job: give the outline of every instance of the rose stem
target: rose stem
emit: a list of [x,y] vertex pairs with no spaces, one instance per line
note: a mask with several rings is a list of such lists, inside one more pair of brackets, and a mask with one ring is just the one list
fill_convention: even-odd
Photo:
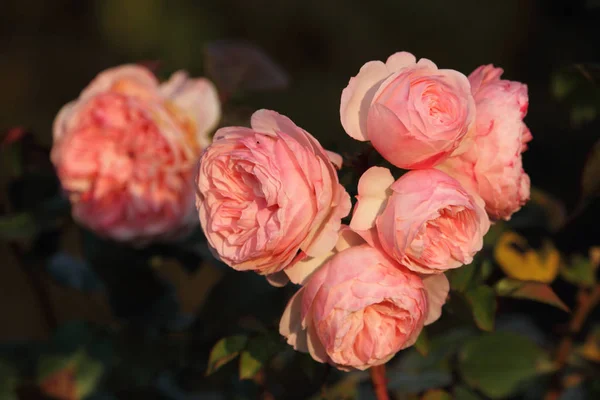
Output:
[[581,287],[578,293],[578,305],[569,324],[569,330],[562,339],[558,347],[555,361],[556,371],[554,377],[556,383],[546,395],[544,400],[555,400],[559,398],[562,390],[559,380],[560,371],[564,367],[571,352],[574,336],[579,333],[587,317],[600,300],[600,284],[598,284],[591,290]]
[[390,398],[387,389],[387,383],[385,363],[381,365],[375,366],[370,368],[370,372],[372,383],[376,396],[377,400],[389,400]]

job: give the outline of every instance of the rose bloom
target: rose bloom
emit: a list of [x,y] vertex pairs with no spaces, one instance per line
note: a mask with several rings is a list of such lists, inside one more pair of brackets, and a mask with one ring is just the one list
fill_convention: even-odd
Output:
[[296,350],[310,353],[315,360],[329,363],[342,370],[364,369],[387,362],[399,351],[414,344],[424,326],[438,319],[449,290],[448,281],[443,274],[430,276],[423,280],[418,275],[398,264],[379,249],[353,238],[352,243],[341,236],[337,246],[337,253],[331,257],[304,282],[305,286],[294,295],[288,304],[280,321],[280,332]]
[[357,140],[370,141],[376,150],[391,163],[401,168],[408,169],[427,168],[439,163],[449,156],[460,144],[469,131],[475,119],[475,105],[468,80],[464,75],[454,70],[440,69],[430,60],[422,59],[417,62],[415,56],[406,52],[399,52],[389,57],[385,64],[380,61],[372,61],[365,64],[342,92],[340,111],[341,123],[348,134]]
[[438,167],[460,181],[464,187],[482,197],[485,202],[487,212],[493,220],[503,219],[509,220],[512,214],[520,209],[530,197],[530,179],[523,169],[521,153],[527,149],[526,143],[533,138],[523,120],[528,108],[527,86],[521,83],[499,79],[503,70],[489,65],[478,67],[469,77],[477,107],[476,127],[472,145],[464,152],[448,159]]
[[197,189],[197,206],[202,227],[210,245],[221,260],[236,270],[250,270],[266,275],[283,270],[300,253],[313,257],[326,252],[335,246],[342,218],[349,213],[351,205],[349,196],[339,182],[333,161],[341,166],[341,157],[325,151],[314,137],[294,124],[290,119],[273,111],[259,110],[253,114],[251,121],[252,128],[230,127],[220,129],[215,135],[213,142],[202,155],[196,179]]
[[64,106],[55,119],[53,130],[54,141],[51,157],[62,185],[70,197],[74,218],[87,227],[104,236],[121,241],[145,241],[177,235],[196,223],[194,204],[193,174],[195,162],[203,147],[209,143],[209,134],[220,118],[220,105],[215,87],[206,79],[189,79],[184,72],[177,72],[162,86],[150,71],[140,66],[126,65],[107,70],[98,75],[76,100]]
[[483,237],[489,228],[490,224],[481,199],[468,193],[459,182],[443,172],[435,169],[409,171],[395,182],[388,168],[372,167],[363,174],[359,181],[357,203],[350,226],[358,231],[376,228],[376,235],[383,250],[400,263],[415,272],[426,274],[435,274],[470,263],[474,255],[483,247]]

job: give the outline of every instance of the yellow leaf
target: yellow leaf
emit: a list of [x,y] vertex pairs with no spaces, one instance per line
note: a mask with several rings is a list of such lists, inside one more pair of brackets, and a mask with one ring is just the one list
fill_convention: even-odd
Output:
[[554,246],[550,241],[544,241],[542,248],[537,251],[530,247],[526,239],[514,232],[504,232],[498,241],[494,251],[494,256],[499,265],[508,276],[515,279],[525,281],[534,281],[546,283],[552,282],[557,277],[560,261],[560,255]]

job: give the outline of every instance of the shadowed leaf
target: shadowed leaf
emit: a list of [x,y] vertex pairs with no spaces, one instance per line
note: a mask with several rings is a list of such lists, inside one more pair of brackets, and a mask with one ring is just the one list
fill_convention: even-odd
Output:
[[547,362],[548,357],[541,348],[526,338],[509,332],[497,332],[477,337],[468,341],[459,354],[459,369],[462,376],[471,387],[480,391],[493,399],[504,398],[516,392],[519,384],[543,372],[543,367]]
[[210,375],[227,363],[235,359],[246,346],[248,339],[246,335],[236,335],[224,338],[220,340],[215,344],[210,353],[206,375]]
[[495,293],[491,287],[485,285],[481,285],[469,290],[464,294],[470,306],[475,323],[481,329],[485,331],[492,331],[494,328],[494,321],[496,309],[496,304]]
[[423,356],[427,356],[429,349],[429,340],[425,329],[423,329],[414,345],[416,350]]
[[531,300],[547,304],[568,312],[571,311],[548,285],[540,282],[526,282],[505,278],[498,282],[495,287],[496,293],[500,296]]

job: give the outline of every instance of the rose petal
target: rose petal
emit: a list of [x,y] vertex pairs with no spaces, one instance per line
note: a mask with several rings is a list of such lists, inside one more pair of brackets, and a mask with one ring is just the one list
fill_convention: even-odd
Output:
[[390,109],[381,104],[376,103],[371,106],[368,113],[367,124],[371,141],[376,150],[387,160],[396,166],[407,169],[421,169],[431,167],[439,163],[449,156],[451,151],[445,152],[437,150],[432,147],[430,143],[424,142],[413,137],[411,132],[407,128]]
[[378,88],[378,84],[384,80],[390,73],[385,64],[380,61],[372,61],[363,65],[356,77],[351,78],[347,86],[343,91],[341,96],[340,115],[342,125],[347,133],[356,140],[365,141],[369,140],[367,132],[367,114],[374,95]]
[[351,247],[360,245],[365,243],[365,240],[356,232],[351,229],[347,226],[343,226],[340,230],[339,238],[335,248],[337,252],[339,252]]
[[380,167],[372,167],[361,176],[358,185],[358,192],[357,201],[350,224],[350,228],[357,230],[365,230],[370,229],[374,225],[376,217],[381,211],[389,194],[389,187],[393,184],[394,180],[389,169]]
[[303,327],[301,316],[302,300],[304,289],[302,288],[291,298],[286,307],[280,321],[279,330],[280,334],[286,338],[288,344],[292,345],[295,350],[307,353],[309,350],[307,340],[307,332]]
[[394,181],[394,178],[389,169],[382,167],[372,167],[365,171],[359,180],[358,185],[358,192],[359,196],[384,198],[388,195],[387,191]]
[[314,359],[322,363],[326,363],[329,358],[326,351],[319,338],[314,327],[314,324],[310,323],[309,322],[307,332],[307,340],[308,348],[309,352]]
[[[80,100],[86,99],[106,91],[118,89],[118,91],[126,89],[128,95],[137,95],[144,98],[157,98],[157,94],[153,94],[159,83],[155,76],[146,68],[138,65],[130,64],[108,69],[100,73],[82,92],[80,96]],[[119,87],[120,84],[124,84],[127,86]]]
[[328,155],[330,161],[334,164],[337,169],[341,169],[343,164],[343,160],[342,156],[334,152],[333,152],[326,150],[326,154]]
[[76,107],[76,102],[70,102],[63,106],[57,115],[53,123],[53,138],[56,142],[61,139],[66,131],[68,131],[69,127],[73,125],[74,123],[72,116],[74,111]]
[[413,65],[416,63],[416,57],[412,54],[408,52],[398,52],[392,55],[387,59],[386,64],[387,67],[390,72],[396,72],[405,67]]
[[204,78],[192,79],[188,79],[187,74],[181,70],[173,74],[169,81],[160,86],[160,90],[163,95],[171,99],[176,106],[192,119],[195,125],[198,143],[204,148],[210,144],[209,134],[215,128],[219,121],[221,114],[221,108],[217,90],[213,83]]
[[301,285],[305,285],[306,282],[315,271],[335,253],[334,251],[329,251],[318,257],[307,257],[294,263],[283,271],[287,276],[291,282]]
[[441,315],[442,311],[442,307],[445,303],[449,292],[449,282],[447,278],[444,274],[438,274],[436,275],[430,275],[423,279],[424,286],[427,293],[428,305],[428,312],[425,321],[425,325],[428,325],[436,321]]

